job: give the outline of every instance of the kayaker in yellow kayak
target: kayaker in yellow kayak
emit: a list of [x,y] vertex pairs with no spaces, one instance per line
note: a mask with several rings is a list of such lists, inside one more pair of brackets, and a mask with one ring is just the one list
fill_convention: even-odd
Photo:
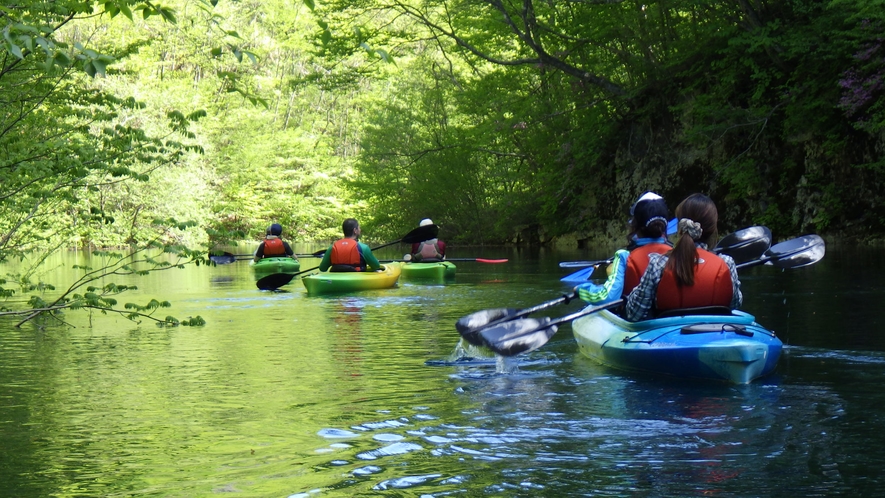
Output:
[[[406,261],[419,262],[437,262],[445,259],[445,243],[437,238],[433,238],[422,242],[412,244],[410,257],[404,258]],[[433,225],[432,219],[426,218],[419,223],[419,227]]]
[[274,223],[267,229],[265,241],[260,244],[254,255],[254,261],[257,262],[264,258],[271,257],[280,257],[287,256],[297,261],[296,257],[293,250],[288,243],[281,238],[282,228],[280,224]]
[[342,224],[344,238],[333,243],[325,252],[319,267],[320,272],[328,270],[335,272],[362,271],[370,270],[374,271],[381,269],[381,265],[372,252],[371,248],[367,245],[358,241],[361,231],[359,223],[356,219],[348,218]]

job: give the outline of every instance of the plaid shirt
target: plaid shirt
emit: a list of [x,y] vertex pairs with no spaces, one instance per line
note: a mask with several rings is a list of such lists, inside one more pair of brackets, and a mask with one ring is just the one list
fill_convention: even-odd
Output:
[[[669,257],[661,254],[649,254],[650,262],[638,285],[627,297],[625,319],[632,321],[638,321],[652,318],[654,305],[656,301],[657,288]],[[729,255],[718,255],[726,264],[729,269],[733,287],[733,294],[730,307],[737,310],[742,304],[742,294],[740,288],[740,283],[734,261]],[[696,247],[707,250],[706,244],[696,243]]]

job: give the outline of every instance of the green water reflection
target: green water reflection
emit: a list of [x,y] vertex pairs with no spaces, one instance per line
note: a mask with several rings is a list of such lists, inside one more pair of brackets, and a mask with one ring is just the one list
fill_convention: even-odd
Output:
[[[508,265],[459,264],[459,274],[451,283],[426,285],[404,282],[394,289],[328,297],[308,297],[298,280],[278,292],[258,292],[247,263],[171,271],[132,281],[140,290],[122,300],[170,299],[175,317],[204,316],[204,327],[163,328],[110,316],[67,313],[64,324],[0,328],[0,496],[212,496],[230,491],[242,496],[544,496],[599,494],[777,496],[786,488],[806,494],[864,493],[875,489],[883,458],[880,451],[883,396],[877,387],[885,378],[884,339],[857,332],[880,326],[878,314],[855,312],[845,302],[872,304],[883,298],[881,263],[874,272],[872,255],[834,250],[823,264],[791,274],[761,267],[745,274],[746,309],[780,334],[789,346],[776,376],[748,386],[708,386],[622,375],[580,357],[566,326],[551,343],[499,374],[492,363],[470,367],[428,367],[424,362],[452,355],[459,340],[452,323],[471,311],[501,306],[526,307],[562,294],[557,261],[605,256],[589,254],[492,252],[454,255],[512,258]],[[71,262],[89,256],[78,252],[58,262],[53,273],[61,283]],[[846,274],[858,260],[870,264],[853,278]],[[578,308],[576,303],[551,311],[552,317]]]

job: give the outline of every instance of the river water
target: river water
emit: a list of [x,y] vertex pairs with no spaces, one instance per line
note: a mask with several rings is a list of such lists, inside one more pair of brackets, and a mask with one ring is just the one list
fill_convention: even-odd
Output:
[[[161,315],[204,317],[206,326],[165,328],[108,315],[68,312],[63,323],[13,327],[14,322],[0,322],[0,497],[207,497],[231,493],[242,497],[459,496],[881,496],[885,463],[885,341],[881,305],[885,299],[885,275],[880,248],[831,247],[823,261],[812,267],[785,271],[763,266],[742,271],[745,309],[780,336],[786,346],[775,374],[744,386],[656,378],[610,370],[580,356],[567,324],[542,349],[502,363],[492,357],[469,365],[439,366],[458,352],[459,337],[453,323],[463,315],[486,308],[532,306],[565,293],[558,261],[606,257],[603,253],[451,249],[450,257],[509,257],[508,264],[458,263],[458,277],[444,285],[401,281],[398,288],[329,297],[308,297],[298,279],[278,292],[257,291],[248,263],[172,270],[131,281],[140,288],[119,298],[142,304],[152,298],[173,302]],[[66,254],[44,279],[60,285],[71,280],[70,265],[89,255]],[[546,310],[549,317],[578,310],[579,302]]]

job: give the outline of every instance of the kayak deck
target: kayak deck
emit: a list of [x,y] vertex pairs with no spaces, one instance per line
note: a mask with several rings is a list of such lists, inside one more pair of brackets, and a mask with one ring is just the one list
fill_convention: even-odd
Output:
[[391,288],[395,286],[401,274],[401,263],[385,263],[382,271],[352,272],[319,272],[308,275],[301,279],[309,295],[340,293],[366,290]]
[[755,322],[754,316],[735,310],[731,315],[696,315],[668,317],[640,322],[629,322],[606,310],[574,320],[572,324],[573,332],[581,353],[605,365],[620,369],[689,378],[724,381],[740,384],[746,384],[773,371],[781,354],[783,344],[773,333]]
[[295,273],[299,271],[300,267],[300,262],[289,257],[267,257],[251,264],[254,274],[259,278],[269,275],[279,273]]
[[411,262],[402,264],[402,277],[410,279],[426,279],[441,280],[449,278],[454,278],[457,268],[455,264],[446,261],[440,262]]

